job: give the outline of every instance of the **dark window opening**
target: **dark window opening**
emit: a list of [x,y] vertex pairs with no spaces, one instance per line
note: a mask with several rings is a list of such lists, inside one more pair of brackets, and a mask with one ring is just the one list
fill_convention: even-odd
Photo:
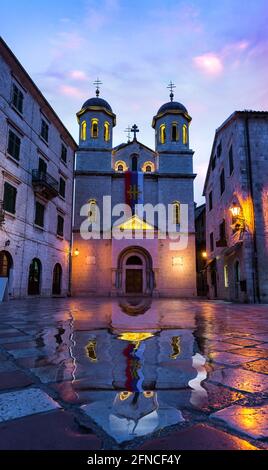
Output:
[[45,206],[39,202],[37,201],[36,200],[35,213],[35,221],[34,223],[40,227],[44,227],[44,218]]
[[172,141],[177,141],[178,139],[178,131],[177,126],[178,125],[174,124],[172,126]]
[[219,233],[220,239],[221,241],[226,239],[226,227],[225,220],[223,220],[219,226]]
[[132,159],[132,171],[137,171],[138,160],[137,156],[133,156]]
[[47,163],[41,158],[39,158],[39,164],[38,169],[41,175],[42,178],[46,173],[47,171]]
[[61,159],[65,164],[67,161],[67,149],[65,145],[63,143],[61,146]]
[[213,252],[214,250],[214,237],[213,233],[214,232],[210,233],[210,251]]
[[4,190],[3,209],[6,211],[12,214],[15,214],[16,206],[16,201],[17,189],[8,183],[6,181],[4,184]]
[[216,166],[216,155],[214,155],[214,157],[212,159],[212,170],[214,170]]
[[220,142],[217,147],[217,157],[220,157],[222,152],[222,143]]
[[210,191],[209,196],[209,210],[212,210],[213,206],[213,202],[212,191]]
[[21,139],[11,130],[9,130],[8,144],[8,148],[7,150],[9,155],[10,155],[17,160],[19,160],[20,153],[20,149]]
[[23,111],[23,104],[24,96],[22,92],[17,86],[18,85],[13,84],[12,95],[12,104],[22,115]]
[[49,127],[47,123],[43,118],[41,121],[41,135],[43,139],[47,142],[48,142],[48,139]]
[[65,198],[66,186],[66,181],[62,178],[60,178],[59,191],[59,193],[61,197]]
[[145,169],[147,173],[148,172],[151,172],[152,170],[150,165],[147,165]]
[[62,237],[63,237],[64,227],[64,218],[62,216],[58,215],[57,218],[57,235],[61,236]]

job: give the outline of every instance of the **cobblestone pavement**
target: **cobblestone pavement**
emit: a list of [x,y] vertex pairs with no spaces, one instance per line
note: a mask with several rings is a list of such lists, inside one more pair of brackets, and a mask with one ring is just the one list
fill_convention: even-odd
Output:
[[41,299],[13,300],[0,305],[0,449],[160,449],[164,450],[203,449],[268,449],[268,306],[262,305],[257,306],[205,301],[130,299]]

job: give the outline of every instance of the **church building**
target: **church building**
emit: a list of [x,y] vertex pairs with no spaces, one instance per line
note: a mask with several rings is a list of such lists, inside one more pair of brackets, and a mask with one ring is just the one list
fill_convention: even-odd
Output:
[[[173,84],[171,84],[170,100],[161,106],[152,120],[152,126],[155,132],[155,150],[151,149],[137,140],[138,127],[134,124],[131,130],[133,138],[113,148],[113,129],[116,124],[116,117],[109,103],[100,97],[99,82],[97,82],[96,96],[87,100],[77,114],[79,126],[79,145],[76,155],[72,271],[72,295],[102,295],[113,296],[136,295],[172,297],[192,297],[196,295],[194,210],[193,189],[194,174],[192,161],[194,152],[189,148],[189,126],[191,119],[185,106],[178,102],[174,101]],[[147,206],[155,208],[152,215],[148,217]],[[124,212],[123,206],[129,207],[128,213]],[[173,227],[170,234],[169,223]]]

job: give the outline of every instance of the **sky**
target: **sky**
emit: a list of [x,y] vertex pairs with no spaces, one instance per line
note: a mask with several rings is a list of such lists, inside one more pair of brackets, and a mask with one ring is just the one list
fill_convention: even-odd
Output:
[[159,107],[169,99],[168,83],[171,79],[175,84],[175,100],[184,104],[192,118],[190,129],[190,146],[194,151],[194,170],[198,175],[195,181],[195,202],[203,204],[202,191],[215,131],[233,111],[247,109],[268,110],[268,0],[113,0],[11,0],[0,0],[0,33],[57,113],[74,138],[78,142],[78,127],[75,115],[86,99],[95,95],[94,82],[98,76],[103,83],[100,96],[108,101],[117,117],[117,125],[114,129],[112,144],[116,145],[127,140],[124,130],[135,123],[139,126],[138,140],[154,149],[154,131],[151,126],[152,119]]

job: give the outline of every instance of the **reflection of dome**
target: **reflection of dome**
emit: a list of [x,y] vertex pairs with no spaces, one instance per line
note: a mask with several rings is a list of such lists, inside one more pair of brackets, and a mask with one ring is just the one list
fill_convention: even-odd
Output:
[[178,102],[174,101],[170,101],[162,105],[159,109],[156,115],[164,113],[168,111],[172,111],[176,110],[177,111],[181,111],[185,113],[188,113],[187,108],[186,110],[185,106]]
[[112,112],[112,108],[111,107],[107,101],[101,98],[97,97],[93,97],[89,99],[83,104],[82,109],[88,108],[91,107],[101,107],[106,109],[107,111]]
[[136,316],[134,315],[144,314],[151,306],[151,299],[129,299],[120,302],[119,305],[122,311],[126,314]]

